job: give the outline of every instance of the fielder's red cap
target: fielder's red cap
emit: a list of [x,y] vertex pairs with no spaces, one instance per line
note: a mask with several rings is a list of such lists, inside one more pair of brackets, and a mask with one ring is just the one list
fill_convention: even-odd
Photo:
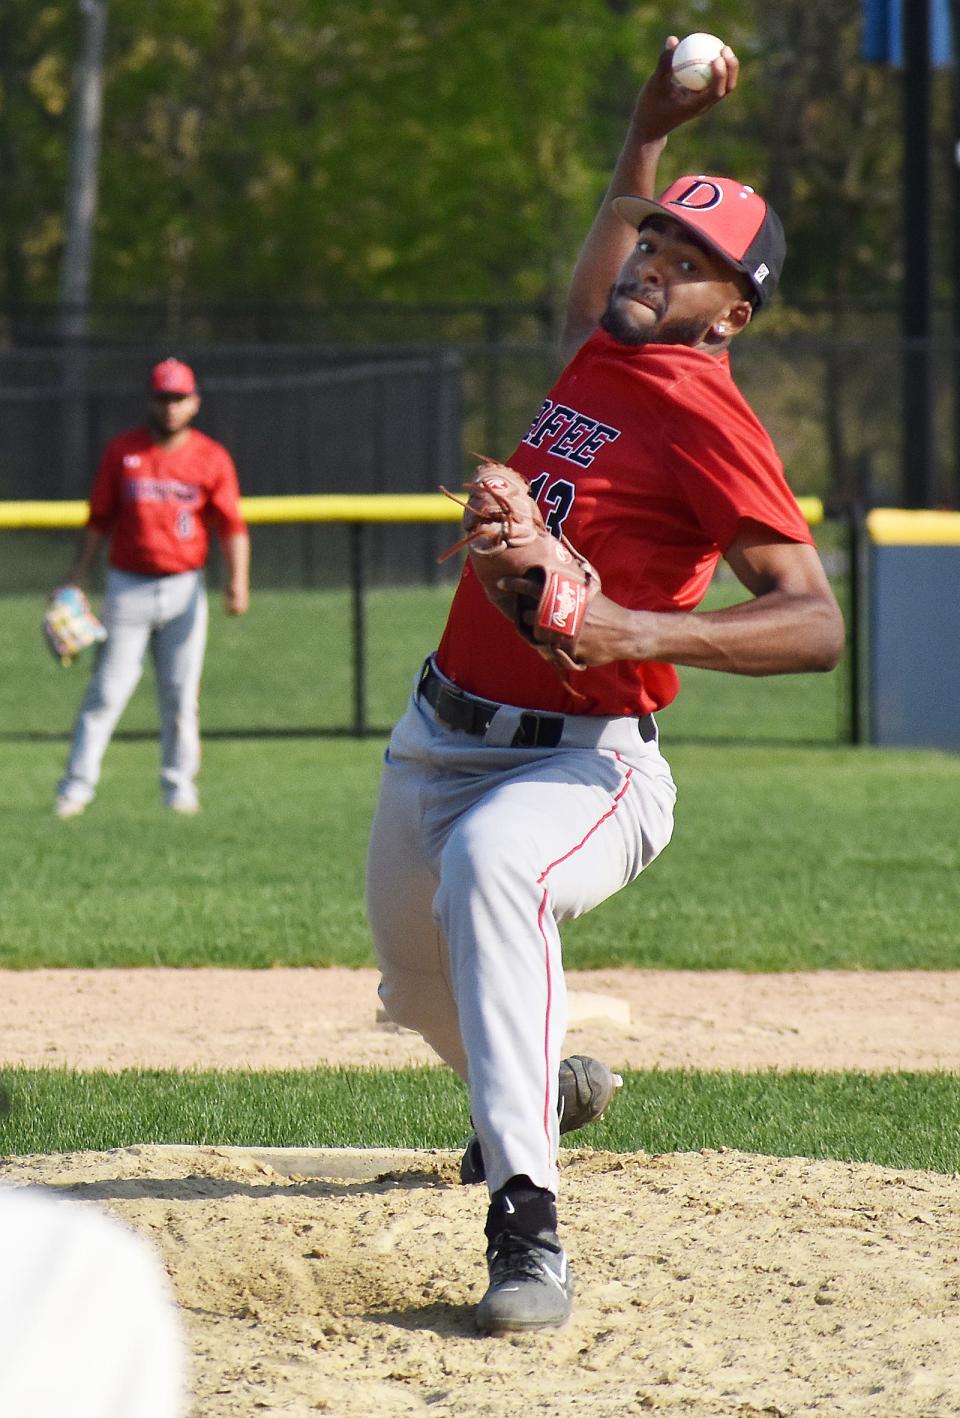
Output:
[[168,358],[155,365],[151,373],[150,388],[152,392],[186,396],[195,394],[197,389],[196,379],[193,370],[187,365],[174,358]]
[[616,196],[612,204],[621,217],[638,229],[653,215],[666,216],[686,226],[735,268],[746,275],[752,287],[755,305],[768,304],[778,285],[786,252],[785,237],[780,219],[766,201],[750,187],[728,178],[695,175],[681,177],[671,184],[657,201],[630,195]]

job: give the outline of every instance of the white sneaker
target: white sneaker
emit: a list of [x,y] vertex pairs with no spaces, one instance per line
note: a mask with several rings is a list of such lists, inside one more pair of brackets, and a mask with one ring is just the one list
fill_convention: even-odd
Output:
[[200,805],[198,801],[194,799],[176,798],[171,800],[167,804],[169,810],[180,815],[197,815],[200,811]]
[[55,802],[54,812],[59,819],[67,819],[81,815],[86,809],[87,803],[79,799],[68,797],[58,797]]

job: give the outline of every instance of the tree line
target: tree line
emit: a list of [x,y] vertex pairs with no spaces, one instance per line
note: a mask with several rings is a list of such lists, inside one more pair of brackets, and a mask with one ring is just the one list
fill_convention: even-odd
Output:
[[[790,245],[782,306],[896,306],[902,283],[901,77],[860,61],[861,0],[687,0],[670,7],[633,0],[378,0],[109,0],[102,142],[93,283],[94,301],[240,301],[557,302],[616,154],[633,97],[668,33],[707,28],[727,38],[743,61],[737,96],[694,126],[672,135],[660,170],[663,183],[687,170],[733,173],[768,195],[783,217]],[[63,240],[72,79],[80,38],[79,0],[5,0],[0,13],[0,305],[55,300]],[[936,79],[933,153],[939,250],[947,245],[952,140],[949,77]],[[938,289],[946,293],[945,261],[938,258]]]

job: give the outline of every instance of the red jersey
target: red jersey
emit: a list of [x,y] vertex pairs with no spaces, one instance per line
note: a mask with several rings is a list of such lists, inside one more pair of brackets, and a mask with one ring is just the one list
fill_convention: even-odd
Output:
[[123,433],[108,444],[95,478],[90,498],[89,525],[111,538],[109,561],[113,567],[136,574],[163,575],[198,569],[206,564],[211,523],[223,537],[247,530],[240,512],[237,474],[232,458],[223,446],[197,430],[189,429],[185,440],[172,450],[157,444],[146,426]]
[[[627,346],[598,329],[581,348],[559,378],[509,462],[528,479],[550,530],[563,533],[598,570],[605,595],[628,608],[663,612],[692,610],[701,602],[719,560],[747,519],[795,542],[813,542],[770,437],[733,382],[727,355],[717,357],[682,345]],[[440,670],[464,689],[487,699],[556,712],[604,715],[642,715],[670,704],[680,686],[674,666],[656,661],[621,661],[576,673],[575,684],[586,700],[575,700],[555,671],[488,600],[468,560],[457,589],[437,655]]]

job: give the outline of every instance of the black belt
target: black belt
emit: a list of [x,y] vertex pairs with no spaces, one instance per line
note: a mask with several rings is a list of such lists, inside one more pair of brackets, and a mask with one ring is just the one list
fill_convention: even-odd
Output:
[[[480,737],[484,735],[497,711],[503,706],[499,703],[485,700],[450,685],[437,671],[430,658],[425,663],[417,691],[433,708],[438,719],[448,727]],[[510,745],[516,747],[555,747],[560,743],[565,721],[565,716],[535,711],[524,711]]]

